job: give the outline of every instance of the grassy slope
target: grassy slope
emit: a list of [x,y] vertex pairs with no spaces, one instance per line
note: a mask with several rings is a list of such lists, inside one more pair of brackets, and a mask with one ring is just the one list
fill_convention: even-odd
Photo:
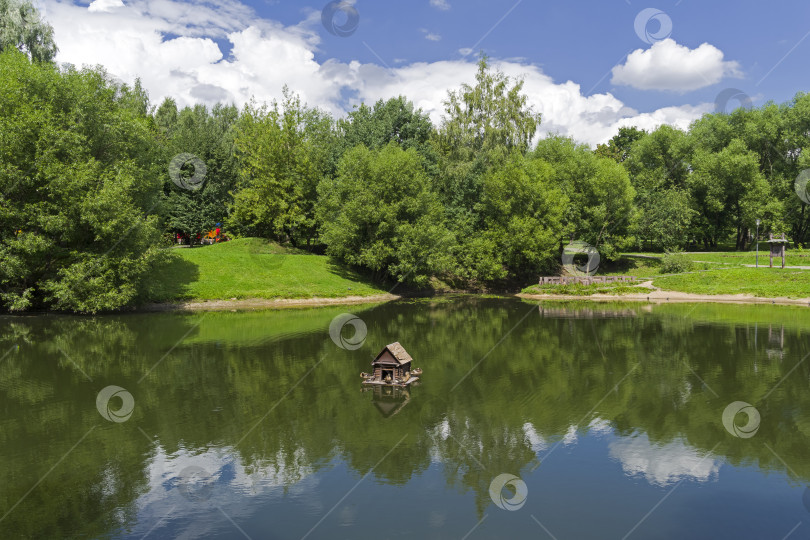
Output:
[[262,298],[295,298],[359,296],[366,296],[386,293],[385,289],[366,280],[358,274],[334,264],[329,257],[294,252],[259,239],[247,238],[210,246],[170,250],[168,263],[156,273],[156,279],[150,286],[147,300],[155,302],[169,301]]

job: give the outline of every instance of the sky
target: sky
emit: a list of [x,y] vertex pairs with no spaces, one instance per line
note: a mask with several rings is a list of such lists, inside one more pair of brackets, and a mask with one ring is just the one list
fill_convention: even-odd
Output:
[[196,104],[267,102],[280,98],[285,83],[309,105],[320,107],[339,117],[359,104],[405,95],[440,125],[447,92],[474,81],[477,59],[482,52],[508,76],[522,79],[529,103],[542,115],[541,133],[560,133],[592,146],[608,141],[622,125],[652,129],[664,123],[683,128],[706,112],[790,101],[799,92],[810,91],[810,3],[805,0],[740,0],[722,2],[713,0],[600,0],[408,0],[397,2],[386,0],[291,1],[285,0],[36,0],[43,17],[54,27],[59,62],[105,67],[112,76],[131,84],[139,76],[154,105],[171,96],[182,106]]

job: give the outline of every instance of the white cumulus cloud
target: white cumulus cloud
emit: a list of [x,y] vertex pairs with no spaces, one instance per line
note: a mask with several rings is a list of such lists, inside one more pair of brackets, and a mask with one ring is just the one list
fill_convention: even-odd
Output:
[[[100,11],[61,0],[44,0],[48,21],[53,25],[59,49],[57,61],[80,65],[102,65],[117,78],[130,83],[139,76],[153,103],[158,104],[166,97],[172,97],[182,106],[200,103],[232,102],[240,106],[255,98],[259,103],[280,98],[284,84],[301,95],[303,102],[323,108],[336,116],[342,116],[355,104],[404,95],[424,110],[437,125],[441,122],[448,91],[473,82],[477,70],[474,58],[397,64],[391,70],[377,64],[329,59],[318,62],[320,13],[312,11],[297,25],[285,26],[278,22],[259,18],[252,9],[235,0],[189,3],[176,0],[130,0],[111,11]],[[518,59],[494,61],[495,66],[510,76],[523,78],[529,101],[542,115],[541,133],[556,132],[595,146],[613,136],[621,126],[635,125],[650,130],[665,122],[683,128],[714,106],[707,104],[663,108],[649,112],[638,112],[609,93],[586,96],[575,82],[555,82],[537,66]],[[228,40],[231,45],[230,54],[226,57],[215,40]],[[95,0],[111,7],[114,0]]]
[[124,7],[124,4],[122,0],[95,0],[88,6],[88,10],[92,12],[106,12],[111,11],[117,8]]
[[450,9],[450,4],[446,1],[448,0],[430,0],[430,5],[438,9],[443,10],[445,11]]
[[725,61],[723,52],[712,45],[704,43],[695,49],[690,49],[669,38],[655,43],[647,50],[638,49],[629,55],[625,64],[616,66],[612,70],[612,83],[644,90],[662,90],[680,92],[687,92],[716,84],[726,77],[741,77],[740,65],[735,61]]

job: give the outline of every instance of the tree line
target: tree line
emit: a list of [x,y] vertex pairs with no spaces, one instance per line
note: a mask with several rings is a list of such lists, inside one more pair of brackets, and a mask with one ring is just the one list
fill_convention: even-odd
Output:
[[794,181],[810,159],[801,152],[810,136],[810,95],[799,94],[789,103],[703,116],[685,132],[665,125],[649,132],[628,126],[595,150],[562,135],[537,136],[543,118],[530,106],[521,81],[509,78],[481,57],[475,81],[448,93],[439,126],[404,96],[358,106],[341,119],[306,104],[287,87],[280,102],[180,107],[170,97],[155,107],[138,80],[132,86],[117,82],[101,68],[56,67],[51,61],[56,47],[47,45],[47,27],[36,39],[0,42],[0,233],[0,303],[7,311],[44,308],[89,312],[117,308],[141,301],[144,281],[158,278],[166,247],[179,234],[194,238],[219,224],[232,236],[255,236],[331,256],[374,277],[424,286],[436,279],[455,287],[480,289],[528,282],[539,274],[557,272],[562,248],[574,239],[596,246],[604,260],[614,258],[623,250],[674,250],[688,248],[749,247],[757,218],[762,220],[760,232],[786,232],[796,246],[808,243],[809,205],[794,191]]

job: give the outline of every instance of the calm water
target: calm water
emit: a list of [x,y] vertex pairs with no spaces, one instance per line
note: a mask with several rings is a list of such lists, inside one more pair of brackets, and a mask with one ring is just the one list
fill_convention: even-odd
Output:
[[[274,312],[133,315],[87,318],[59,317],[0,317],[0,510],[1,538],[425,538],[742,538],[809,538],[810,530],[810,372],[807,309],[764,306],[533,304],[517,300],[456,298],[433,301],[406,301],[373,307],[343,307]],[[420,385],[397,395],[362,391],[359,376],[384,344],[399,340],[425,372]],[[340,349],[329,336],[330,321],[348,310],[365,322],[368,335],[359,350]]]

